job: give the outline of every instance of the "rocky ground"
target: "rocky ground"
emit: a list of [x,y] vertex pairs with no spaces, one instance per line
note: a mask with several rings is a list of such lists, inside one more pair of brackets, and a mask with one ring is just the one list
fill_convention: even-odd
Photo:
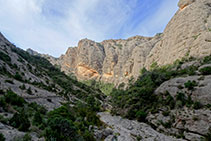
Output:
[[121,141],[137,141],[141,140],[146,141],[183,141],[183,139],[177,139],[173,137],[167,136],[163,134],[158,132],[155,130],[150,126],[145,123],[141,123],[137,121],[125,119],[119,116],[113,116],[108,113],[104,112],[105,113],[98,113],[98,114],[100,117],[101,121],[105,123],[107,127],[104,132],[105,132],[109,133],[105,139],[105,141],[110,141],[114,140]]

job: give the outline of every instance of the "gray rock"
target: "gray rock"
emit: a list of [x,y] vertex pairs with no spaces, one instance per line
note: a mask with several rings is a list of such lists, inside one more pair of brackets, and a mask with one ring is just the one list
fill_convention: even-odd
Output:
[[170,136],[167,136],[163,134],[158,132],[153,129],[148,125],[144,123],[140,123],[136,121],[132,120],[124,119],[119,116],[112,116],[108,113],[98,113],[99,117],[100,115],[100,120],[113,130],[114,134],[107,137],[105,140],[110,141],[115,140],[115,138],[119,141],[136,141],[138,138],[143,140],[146,141],[155,141],[153,140],[162,141],[182,141],[182,139],[177,139]]

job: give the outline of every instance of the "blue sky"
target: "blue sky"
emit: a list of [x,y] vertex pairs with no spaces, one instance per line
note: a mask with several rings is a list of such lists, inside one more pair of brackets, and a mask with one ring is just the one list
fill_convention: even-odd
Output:
[[153,36],[157,33],[162,32],[169,21],[178,9],[177,4],[179,0],[0,0],[0,31],[13,43],[19,47],[24,49],[31,48],[41,53],[49,54],[57,57],[66,51],[68,47],[77,46],[78,41],[81,39],[86,38],[100,42],[100,40],[126,38],[137,35],[149,36]]

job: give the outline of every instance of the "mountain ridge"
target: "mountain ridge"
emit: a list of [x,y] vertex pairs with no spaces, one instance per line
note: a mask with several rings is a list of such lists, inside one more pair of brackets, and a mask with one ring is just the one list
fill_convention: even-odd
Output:
[[153,37],[134,36],[127,39],[107,40],[98,43],[88,39],[84,39],[80,40],[77,47],[69,48],[67,49],[66,53],[57,59],[50,57],[49,60],[52,64],[59,66],[66,74],[74,74],[80,81],[89,80],[95,80],[107,83],[112,83],[117,86],[123,83],[128,84],[131,79],[137,80],[137,79],[140,74],[140,70],[144,68],[150,69],[151,65],[156,64],[160,66],[168,64],[171,64],[177,60],[180,60],[184,58],[193,57],[200,58],[211,54],[210,44],[211,46],[211,15],[210,17],[211,5],[209,0],[180,0],[178,4],[179,9],[167,25],[163,33],[162,34],[158,34]]

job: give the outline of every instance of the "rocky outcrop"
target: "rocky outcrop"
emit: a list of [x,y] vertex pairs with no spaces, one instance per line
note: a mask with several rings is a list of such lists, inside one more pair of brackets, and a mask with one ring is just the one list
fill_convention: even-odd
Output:
[[[210,90],[211,86],[211,76],[209,75],[207,76],[192,76],[175,78],[165,82],[155,91],[156,94],[165,93],[167,90],[174,98],[180,92],[185,93],[191,96],[191,97],[194,101],[198,101],[204,105],[210,104],[211,102],[211,94]],[[185,88],[185,83],[188,83],[188,80],[190,83],[194,81],[194,83],[195,81],[197,86],[194,87],[193,90],[188,90],[188,88]]]
[[52,63],[61,66],[61,70],[68,74],[74,73],[79,80],[86,80],[93,79],[115,84],[118,85],[121,83],[128,83],[128,80],[138,77],[142,68],[145,67],[149,69],[152,64],[156,62],[159,65],[171,64],[178,59],[191,56],[199,58],[211,54],[211,5],[210,0],[180,0],[178,4],[179,9],[166,27],[163,34],[159,34],[154,37],[145,37],[137,36],[124,40],[107,40],[99,43],[86,39],[81,40],[78,44],[78,47],[70,48],[67,51],[65,55],[63,55],[57,60],[50,58],[49,59]]
[[161,39],[162,35],[159,34],[152,38],[148,37],[135,36],[126,40],[107,40],[100,43],[97,43],[93,41],[86,39],[81,40],[78,44],[79,47],[69,48],[64,56],[63,54],[59,59],[55,60],[49,60],[52,64],[56,64],[60,66],[62,71],[68,74],[74,73],[79,80],[86,80],[93,79],[103,81],[109,83],[113,83],[118,84],[123,83],[127,83],[129,79],[138,77],[140,73],[140,69],[144,67],[144,63],[148,54],[149,54],[151,50],[157,42]]
[[133,120],[123,119],[122,117],[116,116],[112,116],[108,113],[98,113],[102,122],[104,122],[107,127],[108,125],[108,129],[106,130],[112,131],[114,132],[106,135],[108,135],[105,139],[105,141],[111,141],[115,140],[122,141],[135,141],[139,140],[148,141],[152,141],[156,140],[161,141],[183,141],[183,139],[177,139],[170,136],[167,136],[163,134],[158,132],[148,125],[147,124],[138,122]]
[[[155,113],[157,114],[152,114],[147,117],[148,121],[153,124],[156,128],[157,131],[162,132],[176,136],[183,136],[183,138],[184,138],[191,141],[198,141],[204,138],[208,133],[211,126],[211,120],[210,115],[211,113],[209,109],[203,109],[193,110],[186,107],[185,108],[179,109],[171,110],[168,115],[163,114],[163,112]],[[166,126],[169,125],[169,127]]]
[[170,64],[177,60],[182,58],[191,56],[199,58],[211,54],[211,31],[210,33],[211,25],[211,4],[210,0],[180,0],[178,5],[180,8],[175,15],[168,24],[164,31],[162,40],[157,43],[148,56],[145,65],[148,69],[152,63],[156,62],[160,65]]

